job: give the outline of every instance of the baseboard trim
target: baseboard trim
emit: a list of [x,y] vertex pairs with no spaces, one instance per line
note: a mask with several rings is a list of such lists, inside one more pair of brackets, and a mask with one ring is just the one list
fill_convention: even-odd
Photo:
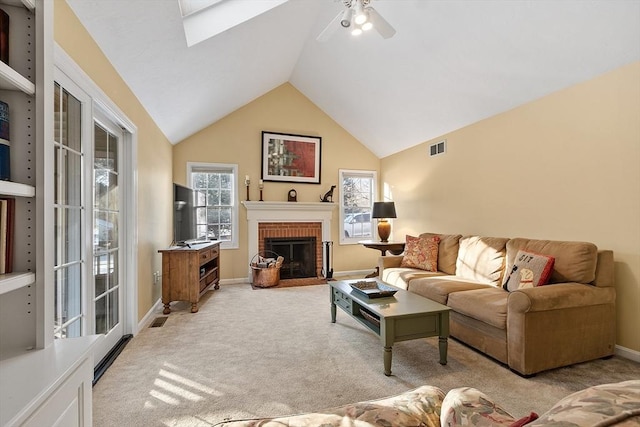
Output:
[[615,350],[615,355],[640,363],[640,352],[631,349],[618,345],[616,345]]
[[144,328],[148,327],[155,318],[157,316],[157,312],[160,308],[161,304],[161,299],[158,299],[150,309],[140,321],[138,324],[138,328],[136,333]]

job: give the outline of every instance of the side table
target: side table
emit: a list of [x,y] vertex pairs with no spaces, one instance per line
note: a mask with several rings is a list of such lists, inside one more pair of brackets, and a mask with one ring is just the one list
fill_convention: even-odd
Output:
[[[379,250],[381,252],[381,256],[386,256],[387,251],[394,255],[400,255],[404,250],[405,246],[405,242],[385,242],[370,240],[365,240],[357,242],[367,248]],[[366,276],[366,278],[378,277],[379,273],[379,269],[376,265],[376,270],[372,273]]]
[[215,290],[219,288],[220,273],[219,266],[220,242],[209,242],[205,243],[193,243],[185,247],[173,247],[159,251],[162,255],[162,302],[164,306],[163,314],[171,313],[170,302],[175,301],[187,301],[191,303],[191,312],[195,314],[199,310],[198,305],[200,298],[212,285]]

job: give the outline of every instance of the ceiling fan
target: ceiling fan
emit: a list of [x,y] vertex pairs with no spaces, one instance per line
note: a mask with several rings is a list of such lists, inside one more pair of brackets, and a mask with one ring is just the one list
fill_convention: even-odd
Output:
[[321,41],[325,41],[340,27],[350,30],[352,35],[357,36],[373,28],[385,39],[392,38],[396,31],[370,4],[372,0],[341,0],[344,6],[344,10],[339,12],[336,16],[322,32],[318,36],[316,40]]

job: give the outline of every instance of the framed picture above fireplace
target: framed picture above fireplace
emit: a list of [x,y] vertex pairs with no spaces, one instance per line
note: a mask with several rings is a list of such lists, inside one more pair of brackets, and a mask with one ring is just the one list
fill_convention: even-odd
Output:
[[267,181],[320,184],[321,160],[321,137],[313,136],[297,135],[263,131],[262,136],[262,180]]

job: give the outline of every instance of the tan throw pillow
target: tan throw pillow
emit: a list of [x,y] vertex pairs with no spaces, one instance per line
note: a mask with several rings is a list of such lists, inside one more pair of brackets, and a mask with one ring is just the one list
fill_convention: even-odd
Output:
[[440,239],[438,236],[426,237],[416,237],[407,235],[406,238],[405,252],[401,263],[401,267],[415,268],[433,272],[437,271],[438,249]]
[[548,256],[525,251],[519,250],[516,255],[514,263],[508,275],[506,275],[503,285],[503,288],[508,291],[514,291],[518,289],[535,287],[547,284],[551,276],[555,259],[556,258]]

